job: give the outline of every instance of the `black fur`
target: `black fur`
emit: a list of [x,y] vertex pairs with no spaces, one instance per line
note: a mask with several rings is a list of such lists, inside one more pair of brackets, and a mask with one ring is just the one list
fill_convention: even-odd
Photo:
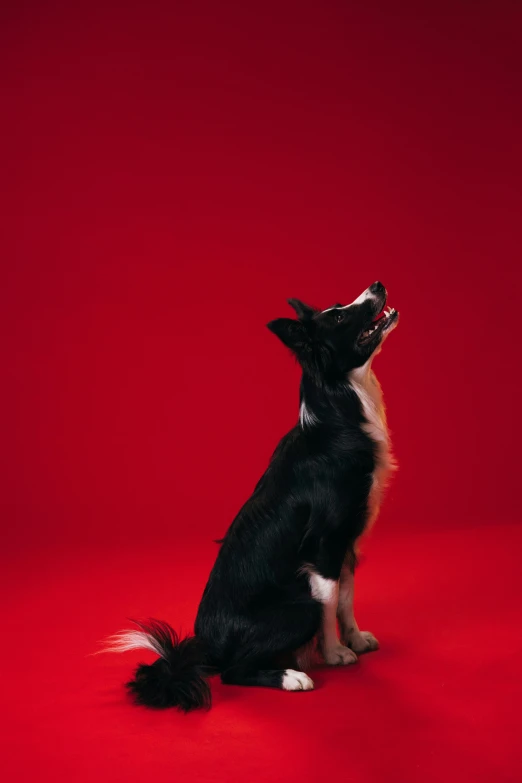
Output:
[[191,637],[180,640],[176,632],[166,623],[151,619],[147,622],[136,622],[140,629],[155,639],[161,647],[163,654],[152,665],[140,664],[136,669],[133,680],[129,681],[126,686],[137,703],[160,709],[168,707],[177,707],[183,711],[187,712],[195,708],[209,708],[211,701],[210,688],[205,678],[209,673],[203,646],[198,637]]
[[177,706],[185,710],[210,704],[210,692],[204,677],[211,671],[219,672],[224,683],[281,687],[286,666],[297,650],[319,634],[323,606],[312,596],[307,568],[328,579],[338,580],[343,566],[353,569],[355,561],[354,544],[366,528],[368,498],[377,457],[377,445],[362,427],[365,422],[361,401],[348,381],[350,371],[365,364],[380,344],[396,314],[375,322],[387,299],[384,287],[378,282],[369,288],[364,299],[352,305],[321,312],[296,300],[289,300],[299,320],[281,318],[267,325],[295,355],[303,368],[301,395],[312,422],[298,424],[279,442],[266,471],[224,537],[201,601],[195,624],[195,637],[180,641],[167,624],[152,622],[141,627],[161,643],[165,655],[150,666],[141,665],[128,686],[141,703],[156,707]]

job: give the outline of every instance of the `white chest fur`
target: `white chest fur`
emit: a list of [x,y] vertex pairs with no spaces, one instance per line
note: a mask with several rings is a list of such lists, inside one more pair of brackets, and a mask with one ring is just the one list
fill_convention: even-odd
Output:
[[371,526],[377,517],[383,492],[390,474],[396,466],[390,451],[390,443],[381,387],[371,367],[371,363],[369,362],[363,366],[351,372],[348,379],[351,386],[359,398],[367,422],[362,427],[377,445],[377,457],[370,494],[367,526]]

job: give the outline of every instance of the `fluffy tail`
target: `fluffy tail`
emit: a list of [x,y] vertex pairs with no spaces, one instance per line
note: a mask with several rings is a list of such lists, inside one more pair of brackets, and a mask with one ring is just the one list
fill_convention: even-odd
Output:
[[156,708],[176,707],[186,712],[198,708],[210,708],[211,702],[210,688],[205,678],[211,673],[210,668],[206,665],[205,654],[201,641],[196,637],[188,637],[180,640],[179,636],[167,623],[151,619],[146,622],[135,622],[139,630],[127,630],[119,632],[108,639],[104,651],[113,652],[123,652],[135,649],[149,649],[160,656],[153,664],[139,664],[131,681],[125,684],[137,703]]

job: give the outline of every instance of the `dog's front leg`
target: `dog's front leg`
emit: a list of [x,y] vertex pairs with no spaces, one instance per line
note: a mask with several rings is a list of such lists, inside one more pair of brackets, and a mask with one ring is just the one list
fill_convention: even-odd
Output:
[[354,616],[354,568],[353,557],[343,565],[339,584],[337,614],[341,630],[341,637],[344,643],[358,654],[375,650],[380,646],[377,640],[369,631],[360,631]]
[[310,569],[309,574],[312,597],[321,602],[323,608],[321,629],[319,636],[321,651],[326,663],[330,665],[347,665],[353,663],[358,659],[354,651],[340,642],[338,638],[336,617],[339,598],[339,580],[324,577]]

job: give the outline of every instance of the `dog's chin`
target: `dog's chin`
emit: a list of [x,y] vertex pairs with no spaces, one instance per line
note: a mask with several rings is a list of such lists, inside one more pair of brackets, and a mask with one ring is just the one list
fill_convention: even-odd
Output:
[[396,328],[399,318],[399,312],[392,308],[384,308],[361,332],[358,339],[358,346],[361,352],[369,357],[380,350],[384,341],[392,331]]

